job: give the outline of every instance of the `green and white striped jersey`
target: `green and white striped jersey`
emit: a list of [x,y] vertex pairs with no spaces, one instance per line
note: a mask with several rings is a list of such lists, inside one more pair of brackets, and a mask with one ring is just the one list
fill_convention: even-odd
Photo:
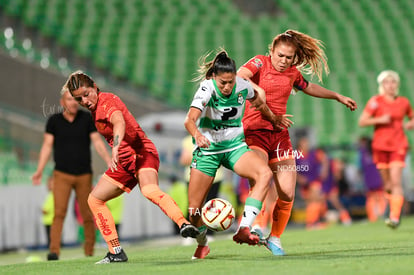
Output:
[[236,76],[236,83],[233,88],[231,95],[227,97],[222,94],[217,87],[215,80],[211,79],[202,81],[199,88],[195,94],[191,106],[200,109],[202,112],[198,124],[199,131],[211,142],[209,148],[200,148],[203,154],[207,155],[228,152],[236,149],[245,145],[244,138],[244,134],[242,120],[245,108],[245,101],[254,97],[255,93],[250,83],[242,78]]

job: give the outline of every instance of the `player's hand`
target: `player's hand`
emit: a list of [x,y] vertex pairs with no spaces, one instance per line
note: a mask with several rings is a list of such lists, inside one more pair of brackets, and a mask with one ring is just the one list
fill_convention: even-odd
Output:
[[40,185],[41,183],[42,176],[42,172],[40,171],[36,171],[32,176],[32,184],[35,185]]
[[345,105],[346,106],[352,111],[355,111],[357,109],[357,105],[355,101],[352,99],[348,97],[341,95],[339,95],[339,97],[338,101]]
[[404,124],[404,129],[407,130],[413,130],[414,128],[414,120],[411,120],[407,122]]
[[381,116],[376,118],[376,124],[387,124],[391,123],[391,118],[390,114],[385,114]]
[[204,135],[200,134],[195,136],[195,140],[198,147],[203,148],[208,148],[210,146],[210,142]]
[[410,122],[406,122],[404,125],[404,129],[407,130],[413,130],[414,128],[414,121],[408,121]]
[[295,123],[290,119],[289,118],[294,116],[289,114],[285,114],[283,115],[274,115],[274,117],[272,121],[273,126],[275,130],[282,130],[290,127]]

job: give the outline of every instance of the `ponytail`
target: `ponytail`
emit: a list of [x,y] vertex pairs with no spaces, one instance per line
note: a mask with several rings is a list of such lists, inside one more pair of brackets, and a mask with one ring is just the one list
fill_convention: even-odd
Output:
[[237,72],[235,61],[229,57],[226,51],[221,47],[217,52],[217,53],[213,60],[207,62],[207,58],[210,56],[212,52],[207,53],[207,54],[200,57],[199,62],[199,69],[197,70],[198,74],[192,81],[199,81],[203,79],[209,79],[213,77],[213,74],[226,73],[232,73],[236,74]]

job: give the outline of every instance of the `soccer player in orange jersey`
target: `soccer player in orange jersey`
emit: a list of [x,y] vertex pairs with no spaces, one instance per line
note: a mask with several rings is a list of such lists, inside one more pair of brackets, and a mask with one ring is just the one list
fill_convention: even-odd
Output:
[[75,72],[70,75],[65,85],[79,104],[91,111],[97,130],[106,140],[112,148],[111,166],[100,179],[98,183],[89,196],[88,203],[100,232],[108,245],[109,251],[105,257],[99,263],[124,262],[128,259],[120,244],[112,215],[105,203],[125,192],[129,192],[138,184],[143,195],[157,206],[181,228],[180,232],[183,237],[195,237],[199,234],[198,229],[189,223],[173,199],[159,188],[158,180],[159,157],[155,146],[146,135],[119,97],[111,93],[101,92],[94,81],[87,75],[81,72]]
[[[300,70],[313,75],[316,74],[321,81],[323,71],[329,72],[324,51],[321,47],[321,41],[294,30],[288,30],[275,37],[269,47],[269,56],[259,55],[252,58],[239,69],[238,75],[250,80],[255,90],[264,90],[267,105],[277,116],[286,114],[287,102],[293,88],[302,91],[311,96],[336,100],[353,110],[357,108],[355,101],[349,98],[310,82],[305,79]],[[243,122],[245,131],[246,141],[250,148],[254,150],[267,162],[274,173],[274,179],[278,196],[273,213],[273,220],[271,232],[265,243],[267,248],[275,255],[284,255],[285,253],[282,248],[280,238],[288,222],[290,216],[294,198],[296,181],[295,158],[287,152],[293,152],[288,129],[273,130],[272,125],[262,117],[260,113],[252,109],[247,105]]]
[[[368,126],[374,126],[374,132],[372,144],[373,156],[373,160],[380,172],[384,184],[384,188],[388,195],[390,211],[389,217],[385,223],[392,228],[397,228],[399,224],[401,211],[404,202],[403,191],[401,180],[402,176],[402,171],[405,165],[405,159],[409,146],[407,138],[404,132],[404,129],[410,130],[414,128],[414,114],[411,106],[407,98],[398,95],[400,80],[398,73],[390,70],[387,70],[380,73],[377,78],[379,86],[379,95],[373,96],[367,103],[359,120],[359,126],[363,127]],[[404,117],[408,117],[409,121],[404,124]]]

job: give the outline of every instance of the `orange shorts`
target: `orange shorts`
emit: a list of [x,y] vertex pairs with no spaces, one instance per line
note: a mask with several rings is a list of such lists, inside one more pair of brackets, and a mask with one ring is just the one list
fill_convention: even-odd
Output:
[[405,167],[405,159],[407,151],[406,149],[402,149],[397,151],[385,151],[377,150],[373,149],[373,161],[376,165],[377,169],[387,169],[391,166],[396,166]]
[[267,130],[245,130],[245,134],[246,142],[251,149],[258,149],[263,151],[268,154],[269,159],[269,163],[277,162],[288,159],[294,159],[294,152],[292,146],[291,141],[288,130],[283,130],[279,132]]
[[133,188],[137,185],[138,181],[135,175],[142,169],[152,169],[158,172],[159,166],[159,157],[157,153],[145,151],[143,151],[138,154],[132,154],[119,160],[118,170],[111,171],[111,169],[109,169],[105,172],[103,176],[108,180],[113,183],[126,192],[130,193]]

